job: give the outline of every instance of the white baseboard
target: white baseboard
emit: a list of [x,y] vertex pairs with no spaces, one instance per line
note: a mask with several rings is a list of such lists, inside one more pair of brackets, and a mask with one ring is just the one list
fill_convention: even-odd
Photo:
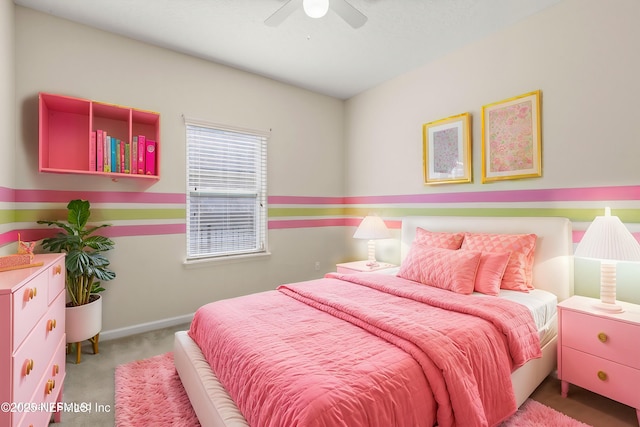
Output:
[[193,320],[194,313],[156,321],[139,324],[127,327],[100,332],[100,340],[101,342],[125,337],[137,334],[151,331],[174,326],[189,323]]

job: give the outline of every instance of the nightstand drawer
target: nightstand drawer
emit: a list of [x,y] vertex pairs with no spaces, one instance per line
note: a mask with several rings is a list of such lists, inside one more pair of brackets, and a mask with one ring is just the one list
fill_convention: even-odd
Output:
[[637,325],[568,310],[562,310],[562,347],[569,347],[635,368],[640,370],[640,329]]
[[563,346],[562,351],[562,380],[582,387],[625,404],[636,408],[640,407],[640,393],[638,393],[638,384],[640,384],[640,370],[629,367]]

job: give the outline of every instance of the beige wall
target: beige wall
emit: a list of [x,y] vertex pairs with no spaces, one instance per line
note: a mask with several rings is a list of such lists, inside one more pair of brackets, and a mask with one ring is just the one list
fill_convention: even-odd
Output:
[[[16,7],[16,107],[21,128],[18,133],[17,171],[15,187],[19,189],[117,191],[140,191],[184,194],[186,185],[184,115],[230,125],[273,131],[268,148],[269,164],[268,181],[269,195],[341,196],[343,192],[343,102],[248,73],[80,25],[21,7]],[[271,230],[268,235],[272,256],[265,258],[193,268],[182,266],[186,256],[185,235],[116,238],[116,249],[109,254],[118,277],[106,286],[103,329],[107,331],[192,313],[202,304],[213,300],[270,289],[282,283],[320,276],[342,257],[342,227],[317,229]],[[161,180],[145,190],[135,181],[113,182],[107,178],[37,173],[37,95],[40,91],[74,96],[161,112]],[[330,174],[325,173],[327,163],[334,168]],[[320,261],[321,270],[315,271],[315,261]]]
[[[348,100],[346,104],[346,195],[414,195],[442,193],[619,186],[637,186],[640,181],[640,134],[637,129],[640,115],[640,50],[637,45],[640,38],[640,2],[633,0],[565,0],[517,24],[496,33]],[[541,178],[481,183],[481,106],[535,90],[542,91],[543,174]],[[473,183],[436,186],[423,186],[422,124],[465,112],[472,114]],[[640,206],[640,198],[634,200],[594,201],[551,200],[543,204],[527,203],[456,203],[455,208],[495,209],[536,208],[561,209],[561,215],[606,206],[625,210],[631,232],[640,232],[637,210]],[[620,299],[640,303],[640,289],[636,285],[640,264],[620,266],[618,295]],[[582,261],[576,264],[576,292],[595,297],[599,295],[599,270]],[[396,239],[379,243],[378,258],[393,262],[399,260],[399,246]],[[586,229],[593,217],[574,220],[574,230]],[[403,206],[385,206],[390,210],[402,211]],[[345,237],[346,244],[353,249],[353,239]]]
[[[294,196],[391,195],[638,184],[640,150],[634,125],[640,115],[639,94],[640,54],[637,48],[640,32],[634,18],[640,15],[640,3],[634,0],[565,0],[556,6],[344,102],[236,70],[16,7],[16,90],[15,103],[17,130],[17,152],[11,174],[0,170],[0,185],[17,188],[140,191],[136,184],[93,178],[37,174],[37,92],[42,91],[66,94],[158,111],[162,113],[163,178],[145,191],[179,193],[184,191],[184,138],[182,114],[228,124],[274,130],[269,153],[269,194]],[[190,313],[204,302],[272,288],[279,283],[318,276],[345,258],[361,258],[365,251],[341,226],[312,229],[273,230],[268,234],[273,256],[259,260],[187,269],[182,264],[185,243],[183,235],[117,238],[117,250],[110,256],[119,275],[105,295],[105,330],[111,330]],[[480,184],[480,112],[483,105],[538,89],[542,90],[543,178]],[[469,111],[472,115],[474,183],[434,187],[422,185],[422,123]],[[380,259],[396,259],[397,242],[392,242]],[[13,71],[0,64],[0,90],[5,90],[5,77]],[[322,271],[314,271],[314,261],[321,261]],[[12,10],[2,6],[0,20]],[[122,64],[108,69],[95,64]],[[0,54],[11,45],[1,41]],[[8,132],[0,125],[0,136]]]
[[[14,188],[14,179],[16,171],[14,167],[15,155],[15,133],[16,123],[15,106],[14,77],[14,5],[12,1],[0,2],[0,125],[0,173],[0,187]],[[13,215],[13,204],[9,202],[9,206],[3,206],[2,213],[9,212],[6,218],[0,218],[0,234],[11,230],[12,219],[7,217]],[[7,254],[15,251],[15,245],[8,245],[0,248],[0,254]]]
[[[618,0],[611,2],[596,0],[566,0],[515,25],[469,45],[440,59],[350,99],[346,104],[347,148],[346,195],[399,194],[539,188],[578,187],[613,185],[637,185],[639,177],[640,141],[637,130],[637,122],[640,115],[640,52],[638,48],[640,4],[637,0]],[[481,106],[535,90],[542,90],[543,178],[480,184]],[[472,116],[473,161],[474,183],[425,188],[422,182],[422,124],[468,111]],[[374,172],[381,168],[396,171],[392,176]]]

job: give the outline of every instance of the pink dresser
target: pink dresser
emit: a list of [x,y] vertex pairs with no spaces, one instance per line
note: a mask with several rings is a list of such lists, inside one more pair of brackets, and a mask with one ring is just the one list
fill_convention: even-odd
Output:
[[[0,426],[14,427],[18,426],[31,427],[43,427],[48,425],[57,402],[62,402],[62,391],[65,374],[65,262],[64,254],[42,254],[35,257],[34,263],[44,263],[40,266],[4,272],[0,272],[0,406]],[[54,421],[60,421],[60,412],[54,412]]]
[[618,302],[624,309],[623,313],[610,314],[593,307],[600,300],[579,296],[574,296],[558,304],[559,328],[558,365],[558,376],[561,381],[561,392],[563,397],[567,396],[569,385],[571,383],[635,408],[640,422],[640,394],[638,387],[640,383],[640,305]]

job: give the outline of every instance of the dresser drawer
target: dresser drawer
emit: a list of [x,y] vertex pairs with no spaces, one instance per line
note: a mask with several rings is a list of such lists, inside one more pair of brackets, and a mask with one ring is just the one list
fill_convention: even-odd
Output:
[[[36,411],[32,412],[28,412],[23,414],[13,414],[16,415],[25,415],[22,419],[13,424],[13,427],[45,427],[49,425],[49,421],[51,417],[51,413],[49,413],[42,411]],[[18,416],[14,418],[19,418]]]
[[39,383],[35,394],[30,402],[31,407],[35,408],[36,411],[15,414],[13,426],[18,427],[44,427],[48,426],[52,413],[45,410],[53,408],[55,410],[54,402],[60,401],[62,386],[65,375],[65,349],[66,343],[62,339],[56,348],[54,356],[49,362],[45,370],[45,374]]
[[562,380],[582,387],[625,404],[636,408],[640,407],[640,393],[638,393],[638,384],[640,384],[640,370],[632,368],[573,349],[562,346]]
[[45,274],[48,276],[48,303],[51,304],[53,300],[57,297],[59,293],[65,290],[65,259],[66,258],[62,257],[59,262],[53,264],[48,270]]
[[29,333],[36,323],[44,314],[47,309],[48,303],[47,290],[48,292],[48,275],[43,271],[26,284],[16,291],[13,296],[13,310],[14,314],[13,323],[13,348],[16,349]]
[[13,370],[14,402],[28,402],[33,394],[42,377],[48,373],[46,369],[60,341],[64,339],[65,318],[64,307],[64,293],[61,293],[50,308],[40,320],[16,352],[13,358]]
[[562,310],[562,347],[569,347],[635,368],[640,370],[640,327],[629,323],[576,312],[568,310]]

